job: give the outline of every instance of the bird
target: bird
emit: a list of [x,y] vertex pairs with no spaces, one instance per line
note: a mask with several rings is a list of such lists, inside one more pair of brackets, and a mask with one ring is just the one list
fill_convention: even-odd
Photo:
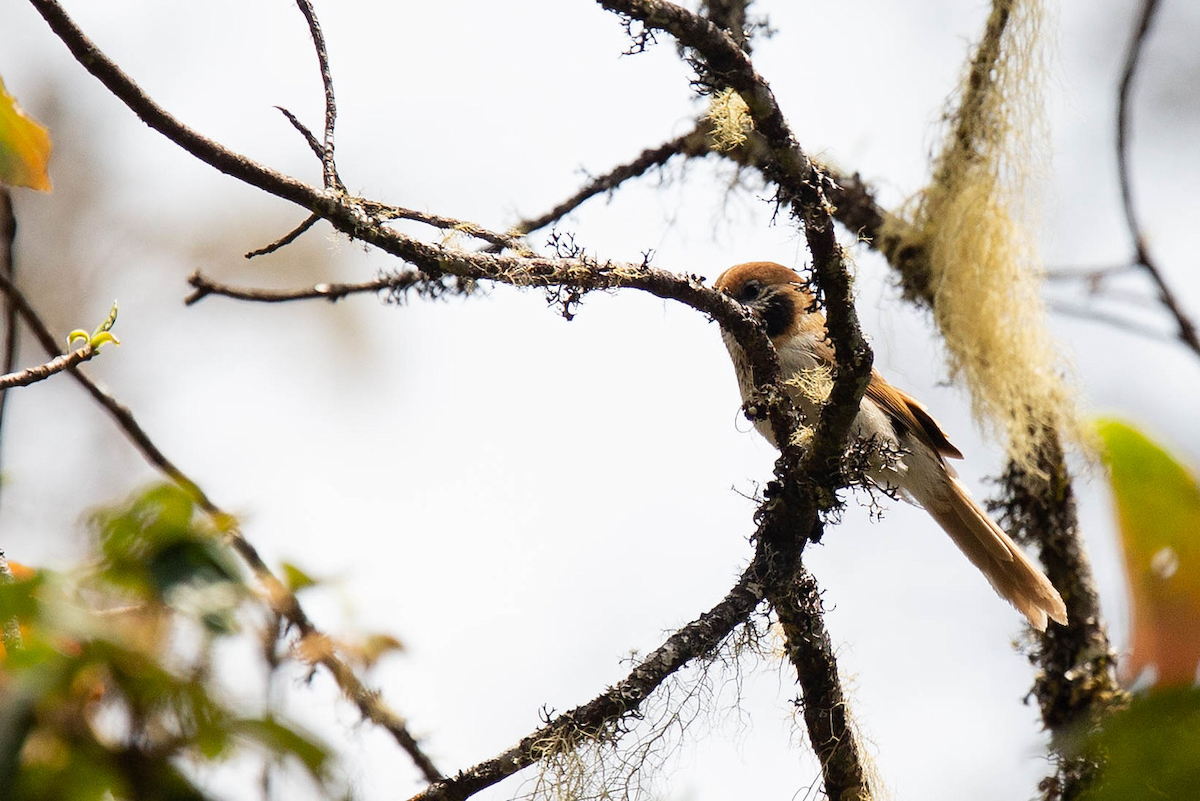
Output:
[[[1045,631],[1049,619],[1066,626],[1067,610],[1058,590],[1010,537],[976,503],[947,460],[964,458],[920,401],[890,384],[874,368],[851,429],[851,437],[873,441],[877,447],[867,473],[872,483],[924,508],[1003,599],[1024,615],[1034,629]],[[811,389],[814,370],[827,374],[836,365],[823,313],[817,310],[803,278],[790,268],[771,262],[748,262],[728,268],[713,285],[749,310],[760,322],[778,353],[784,388],[807,422],[815,422],[823,399]],[[757,391],[748,359],[732,335],[722,327],[722,337],[734,366],[742,398],[748,402]],[[753,425],[768,441],[777,446],[769,421],[759,420]]]

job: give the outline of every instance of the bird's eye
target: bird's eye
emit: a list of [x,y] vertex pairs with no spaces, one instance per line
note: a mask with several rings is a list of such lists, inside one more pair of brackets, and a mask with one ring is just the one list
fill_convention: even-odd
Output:
[[762,295],[763,287],[761,283],[755,280],[747,281],[735,297],[742,303],[749,303],[755,301]]

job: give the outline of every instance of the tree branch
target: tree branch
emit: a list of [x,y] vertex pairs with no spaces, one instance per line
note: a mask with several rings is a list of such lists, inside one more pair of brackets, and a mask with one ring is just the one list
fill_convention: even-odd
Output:
[[209,295],[217,295],[247,301],[274,303],[313,299],[320,299],[335,302],[353,294],[372,293],[388,289],[403,291],[430,278],[424,273],[409,271],[396,276],[389,276],[366,282],[356,283],[323,283],[304,288],[279,290],[234,287],[216,282],[196,270],[187,281],[195,290],[185,298],[185,305],[193,305]]
[[11,372],[0,376],[0,391],[13,387],[29,385],[46,379],[56,374],[74,367],[94,357],[100,351],[88,344],[84,346],[54,358],[46,363],[15,372]]
[[1064,599],[1070,624],[1066,626],[1051,625],[1036,641],[1029,659],[1041,669],[1033,688],[1045,726],[1051,733],[1056,774],[1040,784],[1046,799],[1078,799],[1097,777],[1100,766],[1077,748],[1079,739],[1126,697],[1115,677],[1116,656],[1111,647],[1101,610],[1092,572],[1081,538],[1071,480],[1058,437],[1046,437],[1047,447],[1040,455],[1039,476],[1010,463],[1000,481],[1006,493],[999,505],[1005,526],[1017,541],[1035,544],[1048,577]]
[[677,631],[643,660],[621,681],[591,701],[559,716],[506,751],[455,776],[433,784],[409,801],[461,801],[533,764],[558,742],[591,738],[635,710],[670,676],[692,660],[714,651],[723,640],[748,618],[764,597],[757,577],[762,568],[756,560],[744,573],[722,601],[698,618]]

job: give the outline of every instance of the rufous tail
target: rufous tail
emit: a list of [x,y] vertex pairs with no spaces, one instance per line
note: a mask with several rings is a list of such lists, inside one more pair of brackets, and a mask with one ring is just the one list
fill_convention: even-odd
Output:
[[998,594],[1009,602],[1024,615],[1036,630],[1045,631],[1048,617],[1063,625],[1067,624],[1067,612],[1061,596],[1041,570],[1030,561],[1012,539],[978,506],[958,479],[947,475],[949,482],[928,493],[929,497],[916,498],[953,540],[957,546],[984,575]]

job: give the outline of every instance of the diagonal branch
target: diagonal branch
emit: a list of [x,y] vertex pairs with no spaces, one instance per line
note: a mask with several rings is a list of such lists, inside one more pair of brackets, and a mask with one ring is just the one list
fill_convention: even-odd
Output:
[[8,373],[0,376],[0,391],[6,390],[13,387],[26,386],[46,379],[56,374],[72,368],[92,358],[98,354],[99,350],[86,343],[84,346],[53,358],[45,363],[19,371]]
[[321,219],[319,215],[310,214],[307,218],[285,235],[267,245],[248,252],[244,256],[247,260],[272,253],[284,247],[297,239]]
[[562,714],[506,751],[455,776],[433,784],[409,801],[461,801],[533,764],[543,755],[550,743],[588,738],[637,710],[645,699],[670,676],[692,660],[714,651],[723,640],[748,618],[764,597],[757,579],[761,567],[756,560],[742,575],[739,580],[720,603],[673,634],[634,668],[627,677],[588,703]]
[[[673,157],[681,154],[689,157],[706,155],[709,151],[707,133],[703,124],[698,124],[692,131],[668,141],[657,147],[644,150],[637,158],[589,181],[573,195],[540,216],[522,220],[513,226],[512,235],[523,236],[554,224],[593,197],[613,190],[627,180],[644,174],[655,167],[660,167]],[[496,252],[500,249],[494,244],[488,251]]]

